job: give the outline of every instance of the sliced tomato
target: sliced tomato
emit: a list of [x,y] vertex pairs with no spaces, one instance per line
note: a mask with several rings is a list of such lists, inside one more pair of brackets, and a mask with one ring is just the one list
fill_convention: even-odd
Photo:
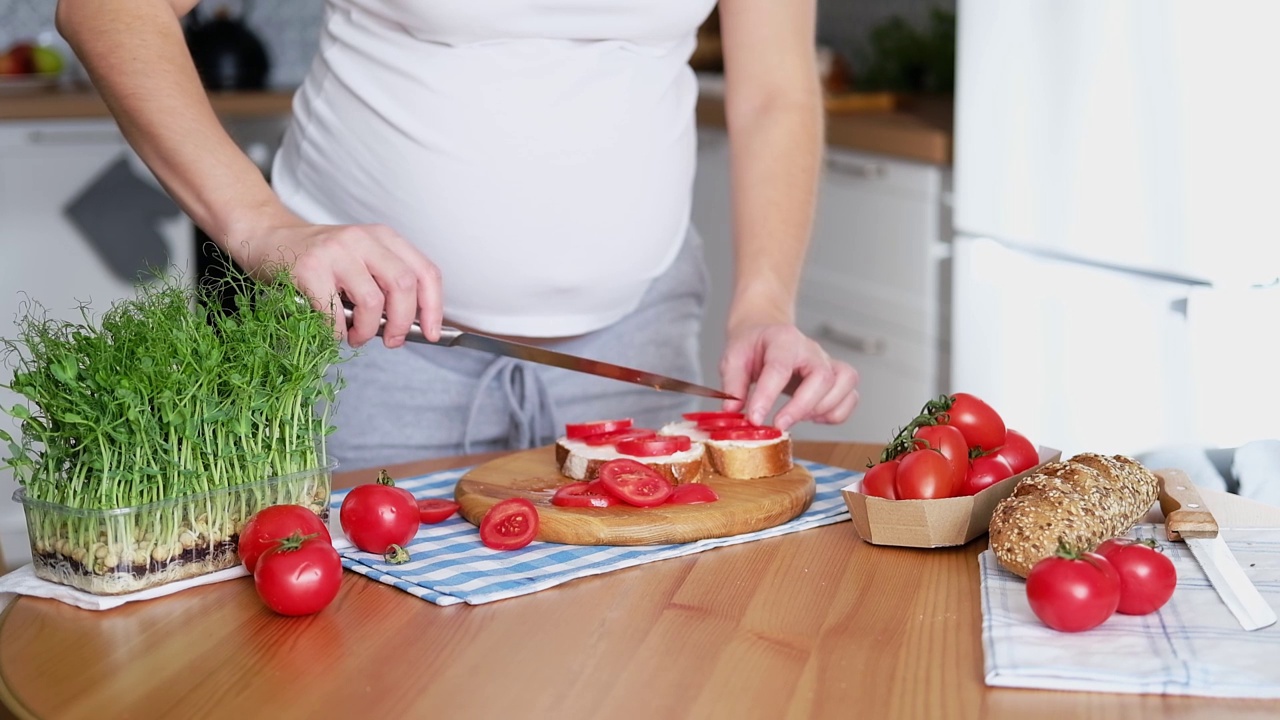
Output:
[[551,501],[553,505],[561,507],[572,507],[605,508],[616,504],[617,500],[612,496],[601,486],[599,492],[593,492],[592,483],[584,482],[575,482],[560,487],[555,493]]
[[777,428],[769,426],[751,426],[749,427],[736,427],[711,430],[710,435],[711,440],[767,440],[776,439],[782,437],[782,431]]
[[497,503],[488,510],[482,520],[479,529],[481,540],[484,545],[492,549],[503,550],[512,550],[526,547],[536,536],[539,525],[539,519],[536,509],[531,502],[523,498],[509,498]]
[[707,485],[700,483],[686,483],[675,486],[666,504],[698,504],[718,501],[719,497],[715,491]]
[[651,438],[657,435],[655,430],[640,428],[630,428],[622,430],[586,436],[580,439],[589,446],[597,446],[610,445],[625,440]]
[[718,418],[706,418],[695,422],[698,429],[707,430],[722,428],[747,427],[752,425],[745,417],[720,417]]
[[632,427],[634,421],[629,418],[620,418],[622,419],[602,420],[566,425],[566,436],[571,439],[579,439],[594,435],[620,431]]
[[690,449],[692,445],[691,440],[688,436],[680,435],[672,435],[668,436],[657,436],[649,438],[626,440],[616,443],[616,450],[622,454],[643,457],[670,455],[678,452],[682,452]]
[[642,463],[632,460],[623,458],[608,461],[599,468],[599,478],[610,494],[628,504],[640,507],[650,507],[661,505],[672,494],[673,486],[665,477]]
[[429,498],[416,500],[421,523],[430,524],[436,524],[454,515],[460,507],[458,503],[447,499]]
[[596,495],[603,495],[613,497],[607,487],[606,488],[598,476],[597,478],[589,482],[587,492]]
[[745,418],[744,412],[716,411],[702,411],[700,412],[694,412],[684,413],[682,416],[685,420],[699,422],[709,419],[728,418]]

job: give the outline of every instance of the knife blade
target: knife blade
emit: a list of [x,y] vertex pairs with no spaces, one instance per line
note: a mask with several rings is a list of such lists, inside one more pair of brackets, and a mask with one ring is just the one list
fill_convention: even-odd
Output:
[[[489,353],[651,387],[657,390],[670,391],[721,399],[741,400],[734,396],[715,389],[658,374],[539,347],[448,327],[442,328],[439,342],[432,342],[425,337],[419,324],[414,321],[406,337],[407,341],[451,347],[465,347]],[[353,316],[353,308],[344,301],[344,315],[349,326]],[[383,316],[377,334],[381,337],[386,321]]]
[[1160,504],[1165,516],[1167,538],[1172,541],[1182,540],[1205,571],[1213,587],[1245,630],[1250,631],[1267,627],[1277,622],[1277,615],[1256,589],[1237,561],[1219,532],[1218,524],[1187,475],[1178,469],[1160,470]]

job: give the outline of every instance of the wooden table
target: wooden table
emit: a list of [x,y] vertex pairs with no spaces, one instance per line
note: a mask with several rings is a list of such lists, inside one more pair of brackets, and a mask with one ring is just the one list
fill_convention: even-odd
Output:
[[[96,614],[44,599],[19,598],[0,618],[0,696],[21,717],[62,718],[332,717],[557,718],[692,717],[759,718],[1203,718],[1280,716],[1280,702],[988,689],[983,685],[977,557],[984,539],[956,549],[917,550],[876,547],[859,541],[850,524],[840,524],[585,578],[539,593],[485,605],[440,607],[350,572],[335,603],[317,616],[293,619],[276,616],[259,601],[249,579],[242,578]],[[798,456],[851,468],[862,467],[873,446],[798,443]],[[394,467],[399,477],[488,459],[480,456]],[[334,479],[340,487],[371,479],[371,474],[346,473]]]

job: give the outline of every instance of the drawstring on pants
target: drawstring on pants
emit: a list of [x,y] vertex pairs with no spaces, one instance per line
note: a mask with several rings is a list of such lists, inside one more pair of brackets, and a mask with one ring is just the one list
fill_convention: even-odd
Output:
[[554,403],[540,375],[525,364],[510,357],[497,357],[480,375],[468,415],[463,438],[463,452],[468,454],[472,452],[470,445],[473,425],[484,394],[492,382],[497,381],[502,389],[508,404],[509,416],[508,448],[513,449],[526,449],[549,444],[555,440],[557,424]]

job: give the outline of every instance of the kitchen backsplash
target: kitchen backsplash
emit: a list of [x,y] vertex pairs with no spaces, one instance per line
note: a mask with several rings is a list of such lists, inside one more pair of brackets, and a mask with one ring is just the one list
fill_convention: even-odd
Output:
[[[270,0],[263,2],[248,0],[203,0],[200,6],[207,14],[224,6],[237,15],[242,13],[267,46],[272,65],[268,83],[276,87],[289,87],[301,83],[316,47],[323,14],[324,0]],[[923,22],[931,8],[938,7],[955,10],[955,0],[819,0],[819,40],[857,63],[865,55],[867,32],[877,23],[897,13],[913,23]],[[0,0],[0,48],[19,38],[34,37],[53,31],[53,18],[57,0]]]

